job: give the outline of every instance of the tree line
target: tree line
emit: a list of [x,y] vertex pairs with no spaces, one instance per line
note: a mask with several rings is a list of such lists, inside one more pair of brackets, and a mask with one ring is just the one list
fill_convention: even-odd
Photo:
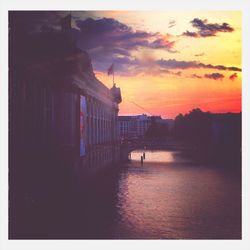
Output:
[[201,109],[197,108],[184,115],[180,114],[176,116],[173,131],[173,135],[176,140],[190,146],[191,154],[196,154],[196,157],[205,158],[211,161],[235,164],[241,162],[241,113],[228,113],[218,114],[207,112],[203,112]]

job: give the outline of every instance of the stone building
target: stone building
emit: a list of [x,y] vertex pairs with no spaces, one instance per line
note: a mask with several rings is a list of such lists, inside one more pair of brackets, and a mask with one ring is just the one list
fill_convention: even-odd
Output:
[[119,116],[118,119],[119,129],[120,137],[124,139],[128,139],[137,138],[144,136],[151,123],[151,117],[148,116],[143,114],[144,115],[126,116]]
[[96,78],[92,68],[91,60],[88,54],[77,47],[70,30],[54,31],[46,31],[34,34],[26,34],[15,22],[15,18],[10,17],[10,24],[9,83],[9,129],[10,151],[10,176],[30,176],[37,178],[63,172],[68,176],[74,176],[80,183],[82,178],[94,175],[107,166],[119,160],[120,148],[117,121],[119,109],[118,105],[121,101],[120,89],[115,86],[110,89]]
[[67,224],[68,215],[75,212],[83,194],[87,189],[85,184],[93,181],[111,166],[115,167],[120,158],[120,143],[117,125],[117,120],[119,109],[118,105],[121,101],[120,89],[115,86],[109,89],[95,77],[89,55],[77,47],[69,24],[60,31],[46,31],[29,34],[20,23],[15,12],[10,12],[9,21],[10,32],[9,37],[9,234],[9,238],[43,237],[51,232],[57,233],[62,229],[75,226],[74,224],[63,228],[60,223],[63,221]]
[[171,119],[162,119],[161,116],[149,116],[145,114],[141,114],[143,115],[123,116],[119,116],[118,119],[118,124],[120,137],[123,139],[135,139],[144,137],[146,133],[151,126],[153,121],[158,124],[164,127],[164,126],[169,128],[172,129],[174,121]]

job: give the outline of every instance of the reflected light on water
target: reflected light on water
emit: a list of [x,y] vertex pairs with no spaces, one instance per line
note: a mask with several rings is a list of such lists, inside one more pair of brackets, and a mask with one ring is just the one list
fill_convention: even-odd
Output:
[[138,150],[131,152],[131,160],[134,161],[140,161],[143,153],[144,151],[146,157],[145,161],[150,162],[164,162],[162,163],[174,162],[174,158],[172,153],[163,151],[152,151],[148,150],[140,151],[142,150]]
[[120,176],[117,207],[118,211],[118,217],[114,227],[114,238],[161,239],[216,239],[241,238],[241,191],[240,181],[234,179],[213,168],[195,166],[189,161],[187,161],[176,152],[158,151],[146,151],[146,160],[147,164],[140,165],[139,161],[143,151],[134,151],[131,156],[132,160],[127,169]]

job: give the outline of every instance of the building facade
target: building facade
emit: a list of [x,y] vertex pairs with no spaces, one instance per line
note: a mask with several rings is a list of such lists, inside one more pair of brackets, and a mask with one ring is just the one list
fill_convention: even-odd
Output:
[[78,209],[75,202],[82,198],[81,194],[87,190],[86,185],[93,181],[111,166],[117,166],[120,156],[120,143],[117,125],[117,120],[121,98],[120,89],[115,86],[109,89],[95,77],[89,55],[76,46],[69,26],[61,31],[48,31],[31,34],[27,33],[24,28],[16,18],[16,12],[10,12],[9,21],[10,25],[9,42],[9,238],[15,238],[36,237],[39,233],[41,237],[61,228],[61,220],[67,220],[69,211],[73,212]]
[[165,126],[171,129],[173,127],[174,121],[171,119],[162,119],[161,116],[148,116],[145,114],[141,114],[143,115],[127,116],[119,116],[118,119],[118,123],[120,138],[123,139],[134,139],[141,138],[145,136],[148,130],[152,125],[154,123],[156,123],[162,126]]
[[60,164],[68,174],[73,175],[81,181],[81,177],[86,177],[94,175],[107,166],[119,160],[120,149],[117,119],[119,110],[118,105],[121,101],[120,89],[115,86],[109,89],[95,77],[89,55],[78,48],[72,38],[69,30],[55,32],[55,31],[17,37],[18,33],[13,27],[10,33],[9,104],[10,102],[9,116],[10,120],[9,127],[11,170],[16,174],[17,160],[23,166],[23,171],[32,175],[32,164],[39,164],[43,161],[45,166],[41,172],[45,173],[45,167],[49,171],[55,169],[57,173]]
[[144,114],[140,115],[132,116],[119,116],[118,119],[118,125],[120,133],[120,137],[126,139],[136,138],[143,137],[150,126],[151,124],[151,117]]
[[149,117],[145,115],[140,115],[136,116],[119,116],[118,119],[118,125],[120,133],[120,137],[124,139],[135,139],[144,136],[146,132],[150,125],[150,117]]

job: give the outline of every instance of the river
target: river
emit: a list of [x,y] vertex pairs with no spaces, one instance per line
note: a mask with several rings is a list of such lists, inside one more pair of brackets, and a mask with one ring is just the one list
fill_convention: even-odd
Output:
[[127,164],[127,168],[119,173],[114,206],[109,225],[105,230],[107,238],[122,239],[241,239],[241,182],[239,177],[220,169],[195,163],[189,159],[182,156],[180,152],[162,151],[146,151],[146,158],[142,166],[139,158],[143,151],[134,151],[131,155],[131,162]]
[[[27,229],[27,235],[32,238],[85,239],[241,239],[241,175],[226,168],[198,163],[184,156],[180,151],[150,151],[146,150],[143,166],[140,161],[143,151],[134,151],[131,155],[131,161],[118,171],[106,171],[104,175],[87,185],[83,190],[76,195],[65,196],[67,201],[60,203],[56,200],[56,206],[48,204],[48,212],[44,209],[30,221],[30,225]],[[41,222],[36,222],[39,217]]]

